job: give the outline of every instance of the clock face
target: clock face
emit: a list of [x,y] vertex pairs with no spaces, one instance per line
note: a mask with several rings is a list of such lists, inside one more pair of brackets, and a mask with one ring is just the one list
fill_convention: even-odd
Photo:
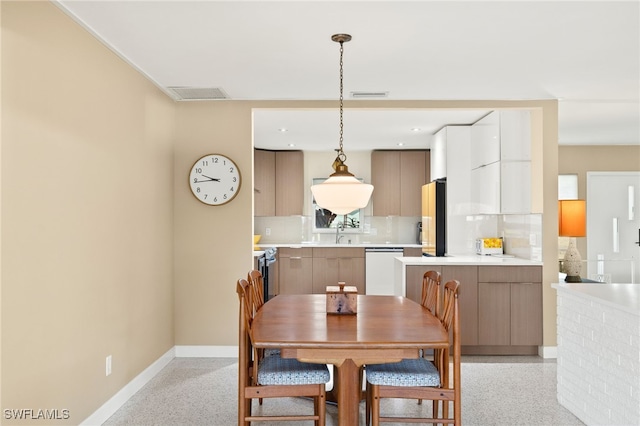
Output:
[[241,176],[238,168],[232,160],[224,155],[218,154],[208,154],[196,161],[191,169],[189,176],[189,182],[191,190],[195,197],[202,202],[208,205],[223,205],[233,200],[239,191],[241,184]]

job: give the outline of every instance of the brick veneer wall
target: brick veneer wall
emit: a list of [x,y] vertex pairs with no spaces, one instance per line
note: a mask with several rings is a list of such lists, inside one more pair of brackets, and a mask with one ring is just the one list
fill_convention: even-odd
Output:
[[558,355],[557,360],[557,389],[558,401],[587,425],[640,425],[640,312],[634,313],[600,302],[589,296],[559,290],[557,308]]

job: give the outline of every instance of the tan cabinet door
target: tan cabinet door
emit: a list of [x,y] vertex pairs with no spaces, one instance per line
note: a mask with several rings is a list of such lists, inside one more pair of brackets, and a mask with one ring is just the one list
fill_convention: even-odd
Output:
[[254,216],[275,216],[275,151],[254,150]]
[[277,151],[275,158],[275,215],[279,216],[302,215],[303,211],[304,197],[304,164],[302,151]]

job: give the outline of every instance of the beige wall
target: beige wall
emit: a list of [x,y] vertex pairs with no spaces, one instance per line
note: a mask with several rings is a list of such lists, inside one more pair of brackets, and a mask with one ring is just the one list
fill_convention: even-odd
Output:
[[[41,424],[78,424],[174,345],[172,276],[173,164],[174,103],[140,75],[49,2],[2,2],[2,99],[1,167],[2,273],[1,278],[2,409],[68,409],[71,417],[65,421],[29,421]],[[113,356],[113,375],[105,377],[105,356]]]
[[[72,416],[68,423],[75,424],[84,419],[135,376],[174,345],[236,346],[237,302],[234,282],[252,267],[252,108],[335,108],[335,102],[173,102],[49,2],[2,2],[2,103],[1,166],[2,274],[0,278],[2,329],[2,408],[68,408]],[[545,190],[540,196],[544,212],[545,265],[551,258],[552,269],[545,268],[545,344],[555,344],[555,294],[550,291],[551,276],[557,277],[556,247],[557,233],[557,103],[553,101],[370,101],[345,103],[345,108],[536,108],[541,111],[544,176],[535,177]],[[238,163],[244,180],[240,193],[232,203],[217,207],[204,206],[191,195],[187,182],[188,170],[201,155],[217,152],[227,154]],[[105,356],[113,354],[113,375],[104,377]]]
[[[582,199],[586,199],[587,189],[586,173],[593,171],[640,171],[640,145],[630,146],[612,146],[559,146],[558,150],[559,154],[559,174],[578,174],[578,197]],[[587,247],[586,238],[578,238],[576,242],[578,250],[584,256],[587,252]]]

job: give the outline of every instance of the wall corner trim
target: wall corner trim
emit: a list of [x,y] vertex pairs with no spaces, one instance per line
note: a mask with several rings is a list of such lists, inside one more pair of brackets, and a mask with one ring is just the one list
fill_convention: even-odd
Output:
[[539,346],[538,349],[538,355],[543,358],[548,359],[557,359],[557,346]]

